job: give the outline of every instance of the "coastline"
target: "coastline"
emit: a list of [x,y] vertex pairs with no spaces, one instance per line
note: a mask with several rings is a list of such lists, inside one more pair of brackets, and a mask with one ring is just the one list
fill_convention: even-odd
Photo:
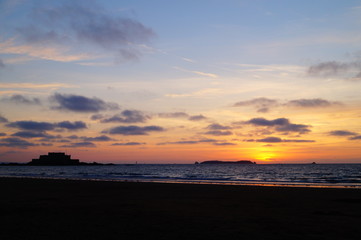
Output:
[[361,218],[361,189],[345,188],[322,188],[250,186],[238,185],[199,184],[140,182],[98,181],[0,177],[0,186],[2,190],[0,205],[2,214],[1,223],[3,229],[0,233],[0,239],[143,239],[153,237],[162,239],[271,239],[358,239],[361,233],[359,226]]
[[304,188],[314,188],[343,189],[358,189],[361,191],[361,185],[343,185],[320,183],[312,183],[290,182],[270,182],[238,181],[214,181],[188,180],[157,180],[147,179],[149,180],[141,179],[119,179],[85,178],[72,178],[50,177],[43,177],[21,176],[0,176],[0,178],[30,179],[51,180],[76,181],[86,181],[109,182],[116,182],[123,183],[121,182],[130,183],[149,183],[172,184],[178,184],[215,185],[234,186],[267,187]]

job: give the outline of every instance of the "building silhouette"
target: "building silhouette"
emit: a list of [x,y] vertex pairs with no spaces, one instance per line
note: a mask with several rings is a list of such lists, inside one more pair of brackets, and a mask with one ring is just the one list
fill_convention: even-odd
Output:
[[65,153],[61,152],[49,152],[48,155],[39,155],[41,156],[37,159],[32,159],[32,161],[27,164],[31,165],[78,165],[80,164],[79,159],[71,159],[71,155],[66,155]]

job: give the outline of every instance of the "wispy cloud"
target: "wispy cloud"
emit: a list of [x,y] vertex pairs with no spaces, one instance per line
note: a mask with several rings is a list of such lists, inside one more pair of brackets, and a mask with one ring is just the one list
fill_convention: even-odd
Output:
[[0,88],[7,89],[48,89],[55,90],[59,88],[70,88],[75,86],[73,85],[62,83],[51,83],[43,84],[25,83],[0,83]]
[[0,43],[0,53],[5,54],[12,54],[27,55],[31,57],[63,62],[68,62],[93,59],[96,57],[86,53],[80,53],[76,54],[72,53],[68,47],[62,46],[40,46],[28,44],[18,44],[13,40],[8,40],[8,41]]
[[204,71],[189,70],[179,67],[176,66],[174,67],[173,68],[181,71],[195,74],[200,76],[214,78],[218,78],[218,75],[213,73],[203,72]]
[[319,98],[302,99],[298,99],[285,101],[278,100],[261,97],[259,98],[255,98],[250,100],[240,101],[232,105],[235,107],[245,107],[250,106],[256,108],[257,112],[266,113],[270,111],[271,109],[279,107],[300,108],[310,109],[313,108],[321,108],[337,106],[342,106],[342,103],[337,101],[331,101]]

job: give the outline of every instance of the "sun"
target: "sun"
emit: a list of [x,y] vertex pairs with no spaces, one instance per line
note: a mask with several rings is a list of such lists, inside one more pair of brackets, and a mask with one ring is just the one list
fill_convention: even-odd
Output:
[[274,161],[277,157],[277,154],[274,152],[267,149],[268,150],[262,149],[261,149],[255,154],[254,158],[257,160],[264,162],[270,162]]

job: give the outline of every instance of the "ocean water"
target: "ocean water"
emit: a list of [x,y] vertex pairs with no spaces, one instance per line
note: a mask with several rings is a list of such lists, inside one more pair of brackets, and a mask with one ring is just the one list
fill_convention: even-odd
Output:
[[260,164],[254,165],[220,164],[208,165],[200,164],[196,165],[192,164],[147,164],[127,165],[81,166],[0,166],[0,177],[20,177],[70,179],[95,180],[124,181],[168,182],[191,183],[224,184],[257,185],[305,186],[316,187],[346,187],[361,188],[361,164],[286,164],[264,165]]

